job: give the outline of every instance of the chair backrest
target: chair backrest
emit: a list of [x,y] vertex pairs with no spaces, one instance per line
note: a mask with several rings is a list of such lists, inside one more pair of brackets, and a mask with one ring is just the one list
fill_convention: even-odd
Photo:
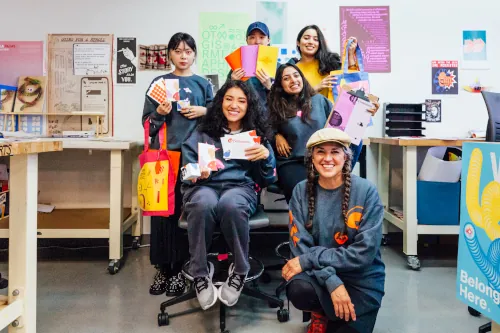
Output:
[[489,118],[487,126],[486,137],[486,142],[500,142],[500,93],[483,91],[481,92],[487,108]]

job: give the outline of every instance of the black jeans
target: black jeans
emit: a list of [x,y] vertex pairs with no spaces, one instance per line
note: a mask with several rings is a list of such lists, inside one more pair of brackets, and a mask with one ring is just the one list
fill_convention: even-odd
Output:
[[[323,312],[321,303],[317,294],[313,286],[307,281],[298,279],[296,280],[292,280],[286,287],[287,297],[297,310],[298,309],[307,312],[314,312],[321,313]],[[356,321],[346,321],[342,319],[328,322],[327,331],[331,333],[372,333],[374,328],[378,310],[375,310],[356,317]]]
[[288,205],[290,200],[293,193],[293,190],[297,184],[307,178],[307,173],[306,168],[303,161],[293,161],[280,166],[277,170],[278,176],[278,183],[280,188],[284,193],[285,198]]

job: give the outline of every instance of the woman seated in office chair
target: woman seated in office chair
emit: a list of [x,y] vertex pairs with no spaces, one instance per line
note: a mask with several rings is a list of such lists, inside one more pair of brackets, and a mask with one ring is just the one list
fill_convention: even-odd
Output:
[[[270,130],[266,124],[257,95],[242,81],[229,81],[217,92],[212,105],[198,127],[184,143],[182,147],[182,166],[191,163],[198,163],[198,143],[206,143],[215,145],[218,171],[211,171],[205,168],[201,169],[201,177],[193,181],[184,181],[183,188],[184,213],[188,223],[188,232],[190,259],[189,273],[194,277],[194,285],[199,303],[205,311],[216,303],[217,298],[229,307],[235,305],[241,293],[245,279],[250,268],[248,259],[249,245],[249,217],[256,212],[257,204],[257,185],[264,187],[275,181],[275,158],[269,142]],[[230,266],[228,280],[218,289],[212,284],[213,265],[207,261],[207,254],[216,223],[220,223],[221,231],[233,255],[234,263]],[[262,142],[246,150],[247,160],[233,159],[225,161],[220,138],[227,134],[235,134],[255,129]]]
[[[323,95],[315,92],[306,79],[301,71],[296,65],[289,63],[283,65],[278,69],[275,80],[268,97],[269,116],[275,135],[275,149],[277,161],[277,169],[279,186],[283,191],[288,204],[294,188],[300,181],[306,180],[307,172],[304,164],[305,146],[307,141],[314,132],[324,127],[333,107],[332,103]],[[359,146],[351,145],[351,149],[355,153],[352,160],[353,168],[361,152],[362,142]],[[378,109],[378,103],[372,111],[374,115]]]
[[288,261],[281,272],[283,277],[287,282],[287,297],[297,309],[313,313],[308,332],[365,333],[372,333],[384,293],[385,275],[385,266],[381,259],[380,246],[382,235],[383,207],[375,186],[365,179],[350,174],[352,156],[349,146],[351,141],[348,135],[337,129],[328,128],[319,130],[311,136],[307,143],[307,180],[299,183],[294,190],[290,203],[290,248],[294,258]]

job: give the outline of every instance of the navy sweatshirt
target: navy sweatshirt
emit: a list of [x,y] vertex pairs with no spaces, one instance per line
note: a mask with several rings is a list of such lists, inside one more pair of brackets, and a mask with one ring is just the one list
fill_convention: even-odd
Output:
[[223,151],[221,142],[219,138],[216,139],[212,138],[207,134],[196,129],[184,143],[182,146],[182,166],[191,163],[198,163],[198,143],[206,143],[215,145],[216,149],[216,158],[224,164],[224,168],[220,170],[211,172],[209,178],[203,180],[199,180],[193,184],[190,180],[184,181],[182,188],[184,193],[188,188],[200,185],[211,186],[221,189],[227,186],[248,186],[255,188],[256,183],[262,188],[276,181],[276,163],[273,151],[270,144],[266,141],[264,144],[270,153],[267,159],[253,162],[246,160],[225,160],[223,157]]
[[[349,202],[347,236],[342,238],[341,233],[344,227],[344,219],[342,214],[343,190],[345,185],[333,190],[327,190],[316,184],[316,203],[312,230],[306,229],[305,225],[308,220],[308,202],[306,190],[306,181],[302,181],[295,187],[290,203],[290,248],[294,257],[298,257],[303,271],[316,278],[319,284],[326,287],[329,293],[333,292],[338,286],[344,284],[349,293],[355,306],[359,304],[365,309],[380,306],[384,294],[385,274],[385,266],[381,259],[380,246],[382,235],[382,226],[384,211],[379,195],[375,186],[365,179],[352,174],[351,179],[351,193]],[[352,299],[358,297],[363,299]]]
[[[167,148],[170,150],[181,151],[181,146],[184,141],[196,127],[200,118],[189,120],[177,110],[177,102],[172,103],[172,111],[167,115],[160,115],[155,111],[159,104],[146,95],[142,119],[143,124],[149,116],[150,120],[150,126],[151,148],[155,149],[159,149],[159,142],[158,133],[161,126],[166,123],[168,128],[167,137]],[[191,106],[199,106],[208,107],[211,103],[213,99],[213,91],[209,82],[203,77],[196,75],[185,77],[178,76],[170,73],[165,75],[154,78],[153,82],[162,77],[165,79],[179,79],[180,93],[180,99],[183,100],[189,98]]]

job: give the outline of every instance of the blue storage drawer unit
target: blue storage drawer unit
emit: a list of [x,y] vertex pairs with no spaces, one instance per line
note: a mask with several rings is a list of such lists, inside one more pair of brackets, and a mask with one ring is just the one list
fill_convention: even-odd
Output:
[[459,219],[461,182],[452,183],[440,182],[423,181],[417,180],[417,214],[418,224],[425,225],[460,225],[460,220]]

